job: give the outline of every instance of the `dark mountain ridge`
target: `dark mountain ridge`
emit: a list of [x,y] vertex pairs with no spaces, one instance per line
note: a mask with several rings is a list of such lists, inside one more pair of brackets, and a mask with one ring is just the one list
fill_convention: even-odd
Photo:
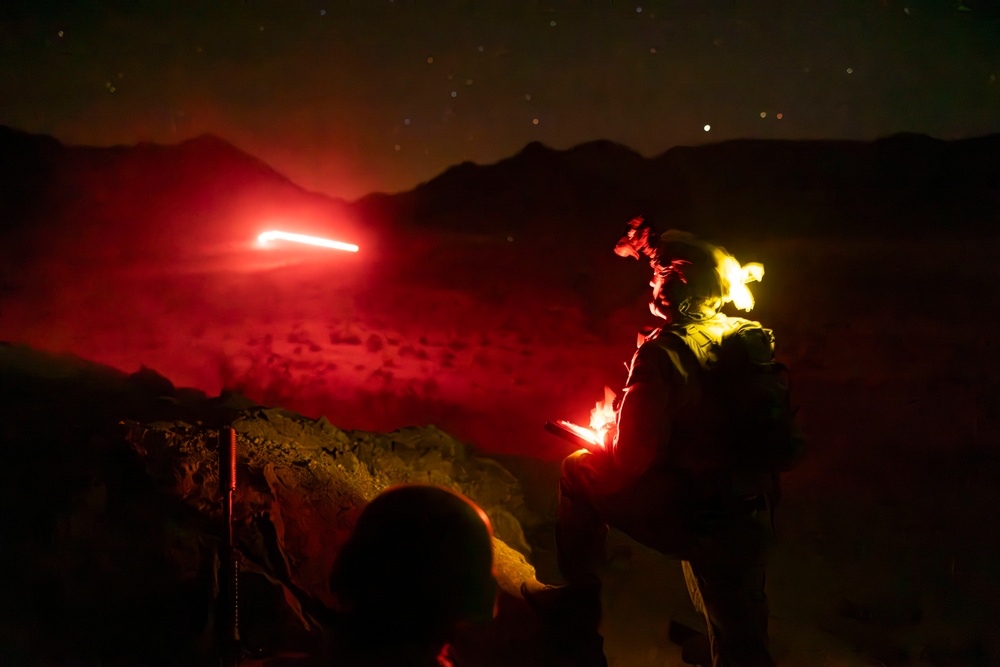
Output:
[[462,164],[404,194],[371,195],[356,202],[363,211],[384,217],[455,229],[487,229],[510,233],[551,225],[561,230],[606,228],[609,218],[621,222],[640,213],[674,226],[720,235],[883,233],[931,231],[943,214],[956,225],[971,228],[995,225],[1000,204],[1000,135],[946,142],[921,135],[899,134],[872,142],[739,140],[693,147],[676,147],[650,159],[620,145],[600,140],[560,152],[534,142],[514,156],[491,165]]
[[112,232],[130,252],[175,251],[179,234],[214,244],[245,238],[254,221],[294,214],[301,229],[346,232],[369,242],[390,230],[436,230],[487,238],[559,238],[572,245],[590,239],[604,248],[625,221],[638,214],[650,217],[664,227],[683,227],[715,238],[932,233],[944,224],[973,231],[995,229],[1000,216],[1000,134],[949,142],[913,134],[899,134],[872,142],[739,140],[693,147],[676,147],[650,159],[611,141],[594,141],[565,150],[555,150],[534,141],[516,155],[486,166],[465,161],[405,193],[372,194],[350,203],[305,191],[262,162],[209,134],[172,146],[149,144],[103,148],[66,146],[53,139],[0,126],[0,232],[32,237],[39,230],[57,230],[63,243],[80,245],[85,235]]
[[[112,255],[117,251],[141,257],[175,255],[187,245],[232,243],[246,239],[243,229],[272,219],[294,215],[309,230],[335,226],[354,228],[344,201],[305,191],[262,161],[209,134],[174,145],[143,144],[102,148],[65,145],[50,137],[29,134],[0,126],[0,233],[9,234],[30,246],[41,236],[67,249],[74,247],[87,254],[103,247]],[[102,245],[90,241],[107,234],[116,239],[116,243]]]

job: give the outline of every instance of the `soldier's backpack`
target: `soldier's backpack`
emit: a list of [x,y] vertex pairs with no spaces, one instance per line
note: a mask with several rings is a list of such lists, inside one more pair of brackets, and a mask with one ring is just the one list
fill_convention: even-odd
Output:
[[728,318],[730,325],[722,331],[706,332],[704,328],[688,328],[687,342],[705,370],[704,397],[711,405],[718,436],[731,446],[735,465],[775,472],[783,472],[792,469],[804,455],[805,442],[795,420],[795,411],[791,403],[787,368],[774,359],[774,341],[772,332],[756,322],[739,318]]

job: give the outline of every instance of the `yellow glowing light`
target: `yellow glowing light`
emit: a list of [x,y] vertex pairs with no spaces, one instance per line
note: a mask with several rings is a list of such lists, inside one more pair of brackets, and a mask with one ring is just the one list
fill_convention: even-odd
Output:
[[264,247],[270,240],[283,240],[303,244],[351,252],[358,252],[359,248],[357,245],[345,243],[338,241],[313,236],[279,231],[270,231],[259,234],[258,241]]
[[719,262],[719,271],[723,279],[724,286],[728,286],[728,293],[723,299],[727,302],[732,302],[739,310],[750,311],[754,305],[754,299],[746,285],[747,283],[761,280],[764,274],[764,268],[762,264],[756,263],[750,263],[742,266],[733,256],[728,255]]
[[777,113],[776,116],[776,118],[780,120],[781,119],[783,118],[783,114],[781,113]]
[[710,131],[711,127],[710,125],[706,124],[703,128],[705,132],[706,132]]

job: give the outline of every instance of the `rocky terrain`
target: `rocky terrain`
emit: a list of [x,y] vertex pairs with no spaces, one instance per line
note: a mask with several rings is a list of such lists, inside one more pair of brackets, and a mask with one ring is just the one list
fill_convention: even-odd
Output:
[[[173,147],[79,148],[5,129],[2,138],[0,330],[9,364],[66,353],[109,368],[88,376],[86,390],[62,393],[53,361],[32,390],[4,381],[4,454],[11,476],[3,491],[8,529],[28,536],[4,552],[22,592],[3,601],[5,631],[23,646],[94,650],[121,626],[92,621],[106,590],[126,591],[149,570],[125,567],[126,543],[109,537],[113,520],[123,523],[152,563],[172,544],[160,529],[143,532],[144,518],[182,515],[199,526],[212,479],[194,480],[214,430],[226,420],[236,423],[257,505],[241,505],[249,536],[275,530],[255,559],[275,590],[323,603],[322,575],[333,543],[303,544],[318,560],[293,576],[273,549],[279,516],[290,536],[301,527],[283,514],[285,489],[318,490],[305,506],[321,517],[337,463],[372,475],[352,492],[360,502],[383,483],[429,472],[487,501],[501,538],[544,578],[553,579],[551,523],[558,463],[568,448],[541,428],[549,418],[584,420],[605,386],[620,387],[638,327],[652,323],[645,309],[647,270],[610,253],[625,221],[638,214],[707,235],[744,261],[765,264],[752,316],[774,329],[811,446],[809,458],[786,478],[769,580],[775,653],[782,665],[991,665],[1000,659],[994,628],[1000,618],[1000,544],[989,518],[1000,503],[997,302],[1000,176],[996,136],[952,142],[905,135],[874,142],[741,142],[673,150],[649,160],[615,144],[597,143],[562,152],[535,145],[495,165],[460,165],[412,191],[341,202],[305,192],[218,139],[205,138]],[[605,594],[607,652],[612,665],[679,665],[679,653],[665,635],[670,618],[697,626],[676,565],[614,533]],[[357,256],[253,244],[261,230],[290,226],[361,244]],[[94,482],[110,460],[120,485],[139,478],[139,503]],[[186,543],[181,571],[193,583],[212,546]],[[291,613],[286,644],[310,645],[298,614]],[[155,608],[208,608],[196,586],[189,595]],[[127,618],[136,607],[111,596],[108,614]],[[113,387],[118,411],[103,410],[101,387]],[[62,601],[57,625],[45,616],[51,600]],[[119,554],[103,565],[97,544]],[[477,474],[491,480],[484,490],[469,486]],[[366,445],[391,454],[365,460]],[[166,632],[156,646],[175,645]]]

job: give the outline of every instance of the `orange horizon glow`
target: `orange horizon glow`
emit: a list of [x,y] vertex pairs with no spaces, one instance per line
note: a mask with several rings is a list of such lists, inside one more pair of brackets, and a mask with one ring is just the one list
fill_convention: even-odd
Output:
[[358,252],[359,248],[357,245],[319,237],[295,233],[274,230],[261,233],[257,238],[260,245],[265,246],[272,240],[280,240],[349,252]]

